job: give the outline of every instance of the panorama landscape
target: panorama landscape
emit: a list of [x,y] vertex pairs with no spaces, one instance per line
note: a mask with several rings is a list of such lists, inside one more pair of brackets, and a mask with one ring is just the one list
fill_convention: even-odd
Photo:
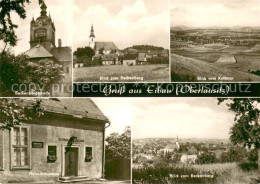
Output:
[[[257,20],[257,13],[259,8],[254,8],[259,2],[250,0],[244,1],[237,1],[235,4],[232,0],[228,2],[217,0],[209,2],[202,0],[189,1],[189,5],[183,3],[178,0],[173,0],[171,10],[171,64],[171,81],[203,81],[207,82],[226,81],[234,82],[243,81],[260,81],[260,26]],[[186,11],[189,7],[189,11],[180,12],[185,8]],[[196,16],[193,15],[196,11]],[[182,16],[182,19],[177,19]]]

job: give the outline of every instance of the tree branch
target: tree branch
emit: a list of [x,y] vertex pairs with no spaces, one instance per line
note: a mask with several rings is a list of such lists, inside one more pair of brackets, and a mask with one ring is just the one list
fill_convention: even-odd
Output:
[[242,123],[241,121],[243,128],[243,129],[248,135],[252,140],[254,142],[256,142],[257,139],[255,135],[254,137],[253,131],[256,130],[257,126],[258,118],[259,120],[259,115],[256,115],[255,119],[254,123],[255,122],[254,124],[250,130],[247,129],[245,125],[246,123],[246,118],[245,120],[243,116],[243,118]]

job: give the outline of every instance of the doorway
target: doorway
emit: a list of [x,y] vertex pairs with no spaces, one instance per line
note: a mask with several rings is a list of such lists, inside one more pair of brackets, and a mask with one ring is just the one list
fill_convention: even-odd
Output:
[[78,163],[79,149],[76,147],[69,147],[71,148],[66,147],[65,150],[65,176],[78,176]]

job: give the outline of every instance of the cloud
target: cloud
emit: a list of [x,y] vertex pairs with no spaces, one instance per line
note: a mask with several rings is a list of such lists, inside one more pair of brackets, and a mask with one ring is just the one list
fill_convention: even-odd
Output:
[[128,21],[127,21],[123,19],[112,19],[107,22],[107,23],[109,26],[117,28],[117,27],[121,27],[126,29],[128,25]]
[[246,1],[234,0],[227,1],[219,0],[213,0],[209,1],[201,0],[194,1],[190,0],[171,0],[171,26],[186,25],[186,26],[197,27],[220,26],[228,26],[226,27],[235,26],[260,26],[259,20],[260,16],[259,15],[259,8],[254,8],[260,6],[260,2],[255,0],[244,0]]
[[[169,46],[169,11],[166,5],[168,1],[162,1],[161,8],[156,7],[156,11],[152,8],[159,5],[151,1],[137,0],[130,2],[124,4],[122,0],[113,1],[113,6],[107,6],[107,4],[101,1],[93,4],[83,4],[83,3],[76,5],[76,12],[74,12],[74,20],[75,24],[74,33],[74,45],[75,49],[78,47],[83,47],[88,45],[88,38],[91,24],[93,24],[96,38],[96,41],[113,41],[120,49],[137,44],[151,44],[168,48]],[[81,11],[81,15],[77,13]]]
[[188,98],[190,99],[180,98],[160,98],[160,100],[152,98],[147,99],[141,98],[137,100],[133,99],[133,138],[162,137],[175,137],[178,135],[184,138],[228,138],[229,130],[233,122],[234,114],[228,111],[227,107],[224,105],[217,105],[217,100],[208,99]]
[[118,14],[117,16],[121,18],[131,20],[133,21],[148,14],[148,11],[146,7],[144,2],[141,0],[136,0],[138,1],[134,1],[136,2],[131,6],[124,5],[121,10]]

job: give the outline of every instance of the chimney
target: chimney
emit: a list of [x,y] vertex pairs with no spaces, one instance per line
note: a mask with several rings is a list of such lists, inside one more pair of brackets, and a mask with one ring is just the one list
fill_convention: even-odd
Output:
[[60,39],[58,39],[58,47],[62,47],[62,40]]

